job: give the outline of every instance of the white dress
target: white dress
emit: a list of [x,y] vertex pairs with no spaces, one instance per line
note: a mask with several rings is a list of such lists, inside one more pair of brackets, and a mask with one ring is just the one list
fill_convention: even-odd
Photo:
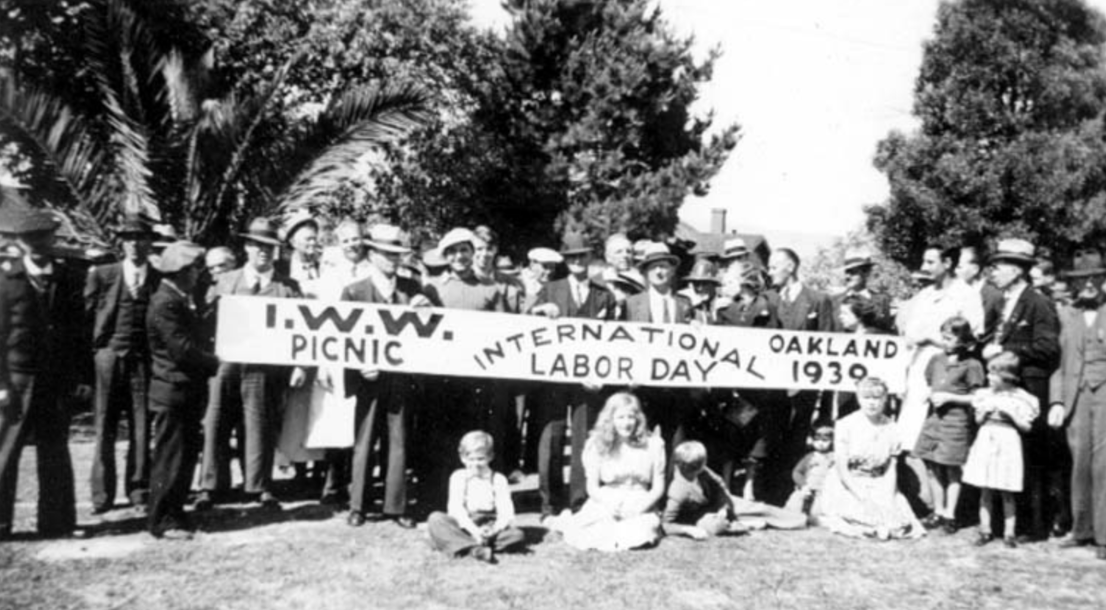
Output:
[[1021,434],[1018,429],[1027,430],[1039,413],[1038,398],[1020,388],[999,392],[988,387],[975,391],[972,401],[981,424],[963,470],[963,481],[976,487],[1013,492],[1022,492],[1024,473]]

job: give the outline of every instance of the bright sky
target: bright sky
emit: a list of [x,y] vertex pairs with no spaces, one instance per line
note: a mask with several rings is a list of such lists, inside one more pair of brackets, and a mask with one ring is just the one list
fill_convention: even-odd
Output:
[[[699,52],[718,44],[724,53],[716,64],[712,83],[702,91],[702,110],[714,108],[717,125],[737,121],[745,135],[715,180],[707,197],[688,196],[680,217],[701,230],[708,229],[711,208],[727,208],[729,229],[772,235],[801,233],[837,237],[863,224],[863,205],[883,202],[888,194],[887,181],[871,164],[877,142],[893,129],[910,131],[918,125],[911,113],[914,83],[921,60],[922,42],[932,36],[939,0],[790,0],[783,2],[760,0],[659,0],[664,14],[680,33],[694,34]],[[499,28],[507,20],[497,0],[472,0],[474,19]],[[1106,0],[1094,0],[1088,3],[1106,11]]]

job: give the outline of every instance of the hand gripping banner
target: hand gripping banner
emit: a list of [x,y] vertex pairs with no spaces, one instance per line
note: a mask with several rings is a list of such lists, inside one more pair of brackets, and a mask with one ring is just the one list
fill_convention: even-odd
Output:
[[441,375],[575,383],[676,387],[711,387],[852,390],[857,380],[866,376],[880,376],[894,393],[903,391],[908,355],[904,341],[896,336],[786,331],[718,326],[673,325],[564,319],[461,310],[244,296],[225,296],[219,299],[217,353],[225,361],[276,365],[323,366]]

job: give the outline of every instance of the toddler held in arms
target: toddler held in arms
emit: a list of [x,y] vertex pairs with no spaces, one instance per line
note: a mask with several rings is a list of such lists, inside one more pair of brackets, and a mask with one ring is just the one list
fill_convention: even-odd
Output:
[[706,467],[707,453],[704,445],[697,441],[688,441],[677,446],[673,453],[673,460],[676,468],[668,487],[666,503],[662,518],[664,531],[668,535],[682,535],[701,541],[712,536],[744,533],[748,529],[736,520],[733,503],[720,477]]
[[447,513],[435,512],[430,515],[427,524],[431,544],[435,549],[454,557],[467,556],[490,563],[496,563],[495,554],[520,547],[524,541],[524,533],[513,525],[515,512],[507,479],[504,475],[493,471],[490,466],[494,453],[493,439],[487,432],[477,430],[466,433],[459,442],[459,454],[464,467],[455,471],[450,477],[449,484]]

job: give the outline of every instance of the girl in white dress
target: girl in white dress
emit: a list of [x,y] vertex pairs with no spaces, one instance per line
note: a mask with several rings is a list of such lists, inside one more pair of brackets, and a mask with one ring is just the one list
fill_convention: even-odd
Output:
[[963,481],[979,488],[981,492],[979,507],[980,513],[979,537],[974,544],[981,546],[993,540],[991,514],[994,491],[998,491],[1002,497],[1004,521],[1004,544],[1011,549],[1017,547],[1014,535],[1016,525],[1015,494],[1023,490],[1023,463],[1021,433],[1028,430],[1040,411],[1037,398],[1017,386],[1020,361],[1012,352],[1001,352],[988,362],[988,379],[990,387],[978,390],[973,394],[972,405],[980,428],[969,453],[963,473]]

